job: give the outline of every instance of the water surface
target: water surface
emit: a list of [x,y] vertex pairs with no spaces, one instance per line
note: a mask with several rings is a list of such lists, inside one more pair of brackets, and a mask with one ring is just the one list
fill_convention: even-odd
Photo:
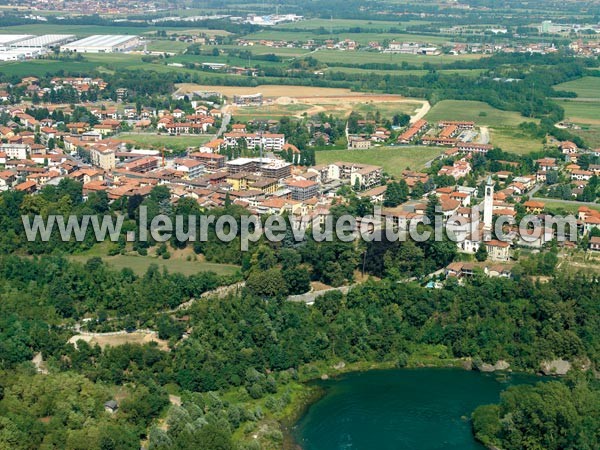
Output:
[[317,383],[326,389],[326,395],[309,408],[293,430],[294,437],[304,450],[409,450],[457,449],[464,450],[481,450],[486,448],[474,440],[468,419],[473,410],[479,405],[497,402],[501,391],[511,385],[541,381],[537,376],[486,374],[456,369],[400,369],[398,370],[372,371],[346,375],[338,379]]

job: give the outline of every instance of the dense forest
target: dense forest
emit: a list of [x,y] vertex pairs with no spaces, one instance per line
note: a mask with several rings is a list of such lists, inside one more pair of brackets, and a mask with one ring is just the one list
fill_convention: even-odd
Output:
[[[419,279],[456,258],[456,245],[450,241],[414,243],[383,242],[375,243],[296,241],[289,234],[280,243],[253,242],[248,252],[239,252],[239,241],[220,243],[209,229],[209,242],[111,242],[103,249],[110,254],[133,253],[143,257],[151,251],[166,259],[170,250],[189,246],[210,261],[240,264],[240,273],[226,277],[204,272],[189,276],[164,272],[153,266],[142,276],[129,269],[115,270],[100,258],[80,256],[97,245],[91,235],[80,243],[51,239],[50,243],[26,241],[20,214],[104,214],[124,216],[127,230],[135,230],[141,204],[152,214],[243,214],[235,205],[203,212],[195,202],[184,199],[171,206],[167,187],[155,187],[148,196],[109,203],[103,194],[92,194],[83,202],[81,184],[67,179],[33,196],[8,191],[1,195],[0,281],[0,410],[3,414],[0,441],[10,448],[136,448],[140,439],[150,438],[151,448],[211,449],[244,448],[245,436],[257,427],[271,430],[260,440],[261,448],[282,448],[278,424],[306,389],[298,382],[318,376],[323,365],[368,362],[394,367],[454,364],[462,358],[471,358],[476,366],[483,362],[508,361],[514,369],[537,371],[541,361],[561,358],[596,368],[600,362],[598,280],[582,276],[568,277],[556,271],[555,251],[520,260],[513,270],[515,279],[490,279],[478,274],[462,286],[449,279],[442,290],[422,288]],[[132,330],[145,327],[157,331],[165,346],[129,344],[103,348],[80,340],[76,346],[66,343],[80,328],[95,331]],[[312,307],[286,301],[286,295],[307,292],[311,280],[336,286],[353,283],[359,270],[383,279],[357,285],[346,295],[336,292],[319,297]],[[373,204],[349,190],[331,210],[334,217],[350,214],[360,217],[372,213]],[[238,295],[199,301],[183,312],[176,307],[218,286],[230,284],[244,278],[247,287]],[[475,165],[482,170],[509,156],[496,149]],[[104,401],[117,397],[121,408],[111,420],[101,409]],[[36,374],[31,362],[40,353],[49,374]],[[542,274],[552,277],[548,283],[535,282],[527,275]],[[171,392],[181,397],[183,404],[168,407]],[[168,431],[154,425],[167,414]],[[398,196],[406,195],[398,182]],[[533,164],[529,156],[522,164]]]
[[[398,367],[415,364],[426,354],[432,363],[465,357],[488,362],[505,359],[516,369],[538,370],[541,360],[563,358],[597,367],[600,357],[598,298],[598,279],[558,277],[547,283],[491,279],[477,276],[463,287],[449,281],[443,290],[424,289],[417,284],[388,281],[362,283],[345,296],[334,292],[318,298],[313,307],[282,300],[278,291],[254,293],[251,284],[243,295],[198,302],[185,312],[186,322],[178,321],[183,313],[160,312],[209,288],[212,275],[188,277],[164,274],[152,269],[139,279],[126,270],[115,272],[94,258],[83,266],[60,258],[29,259],[6,256],[1,263],[0,282],[2,344],[0,348],[2,398],[0,410],[6,412],[0,432],[0,442],[18,442],[13,448],[32,448],[42,445],[77,449],[86,423],[96,429],[90,448],[133,448],[133,442],[148,435],[148,427],[168,404],[166,390],[178,392],[184,400],[182,408],[171,408],[169,432],[152,428],[150,435],[157,448],[231,448],[236,429],[281,409],[291,401],[291,387],[299,375],[310,378],[311,365],[320,361],[388,362]],[[158,327],[161,337],[169,340],[170,351],[164,351],[151,344],[143,346],[129,344],[103,350],[79,340],[77,347],[66,343],[73,332],[69,324],[83,313],[102,321],[114,307],[139,319],[131,324]],[[125,428],[117,434],[122,441],[112,443],[100,405],[118,390],[123,393],[122,407],[111,426]],[[29,361],[37,351],[43,353],[50,375],[32,375]],[[227,402],[220,397],[233,389],[241,399]],[[74,409],[92,422],[82,421],[68,412]],[[223,447],[204,444],[194,447],[192,442],[220,442]],[[265,253],[255,258],[261,261],[272,257]],[[274,275],[277,271],[266,269],[263,274]],[[251,402],[261,402],[261,411]],[[188,339],[180,339],[187,329]],[[36,432],[29,432],[32,423]]]
[[539,383],[534,386],[524,385],[511,387],[502,393],[499,405],[488,405],[477,408],[473,414],[473,429],[477,438],[489,447],[495,446],[508,450],[532,450],[537,449],[554,450],[565,449],[590,450],[595,449],[600,441],[600,390],[597,380],[592,377],[578,374],[562,382],[555,381]]

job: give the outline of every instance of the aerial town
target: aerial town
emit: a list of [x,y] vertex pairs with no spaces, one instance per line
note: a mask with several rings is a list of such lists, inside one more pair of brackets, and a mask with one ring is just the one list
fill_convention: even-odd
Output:
[[0,3],[0,449],[131,450],[476,450],[598,450],[600,434],[600,0],[418,0],[327,0],[270,2],[249,0],[8,0]]
[[[402,127],[385,125],[374,120],[356,120],[357,133],[347,135],[347,154],[388,145],[421,148],[440,147],[439,156],[424,170],[403,170],[399,177],[389,177],[382,166],[343,161],[317,164],[304,158],[312,146],[302,151],[279,131],[279,121],[234,123],[229,112],[229,101],[240,108],[272,102],[261,94],[233,95],[231,100],[212,92],[197,91],[182,109],[158,109],[127,104],[127,90],[116,88],[116,102],[83,102],[76,105],[92,114],[86,121],[59,121],[55,117],[74,118],[73,105],[43,103],[56,91],[72,89],[79,95],[105,91],[107,84],[103,79],[54,77],[48,87],[41,87],[37,77],[24,77],[17,86],[0,86],[11,91],[18,89],[40,101],[13,103],[7,91],[3,91],[0,155],[0,190],[14,190],[32,194],[48,185],[58,185],[64,177],[83,183],[83,195],[103,191],[111,201],[136,195],[147,196],[156,185],[169,186],[173,202],[182,197],[192,198],[203,208],[222,207],[228,200],[258,215],[283,214],[301,215],[307,223],[316,221],[323,223],[332,205],[340,201],[339,190],[344,184],[374,204],[385,205],[388,183],[404,182],[410,191],[404,202],[383,209],[383,216],[402,222],[425,215],[429,195],[437,195],[445,219],[455,216],[472,218],[472,206],[481,206],[481,224],[490,227],[490,223],[484,224],[485,207],[491,208],[492,214],[516,217],[520,211],[541,215],[545,210],[544,200],[533,195],[548,185],[549,175],[562,179],[570,191],[566,199],[579,199],[592,179],[600,174],[600,164],[589,164],[600,159],[600,149],[580,150],[575,143],[568,141],[550,143],[558,156],[536,159],[530,172],[524,172],[518,161],[495,160],[497,170],[480,173],[473,188],[462,183],[494,147],[489,141],[489,132],[472,121],[441,120],[434,123],[419,118]],[[206,143],[176,152],[163,148],[144,147],[119,137],[124,130],[150,135],[182,136],[206,136]],[[511,258],[511,243],[490,240],[485,243],[481,235],[474,240],[469,236],[457,243],[460,252],[475,254],[483,242],[490,260],[508,262]],[[600,226],[600,214],[582,204],[577,211],[578,233],[584,237],[594,228]],[[309,118],[310,142],[329,140],[330,124],[319,124],[315,118]],[[542,248],[556,238],[552,230],[546,230],[535,243],[513,242],[512,244]],[[70,44],[71,49],[106,45],[93,36],[79,43]],[[489,177],[495,188],[491,197],[483,195],[481,182]],[[598,250],[598,238],[589,239],[589,250]],[[215,95],[219,103],[202,100]],[[584,167],[578,164],[581,158],[586,162]]]

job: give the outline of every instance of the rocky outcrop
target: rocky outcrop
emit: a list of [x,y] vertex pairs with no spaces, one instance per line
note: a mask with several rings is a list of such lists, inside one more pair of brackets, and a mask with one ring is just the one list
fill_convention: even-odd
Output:
[[558,375],[562,376],[567,374],[571,368],[571,363],[568,361],[560,359],[548,361],[541,361],[540,366],[541,372],[545,375]]
[[509,369],[510,365],[509,363],[503,360],[498,360],[494,365],[487,363],[483,363],[475,364],[475,369],[476,369],[482,372],[488,372],[503,371]]

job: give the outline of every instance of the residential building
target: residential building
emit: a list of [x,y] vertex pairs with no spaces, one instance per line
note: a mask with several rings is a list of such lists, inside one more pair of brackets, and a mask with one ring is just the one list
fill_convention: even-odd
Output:
[[319,184],[315,181],[296,179],[286,180],[286,184],[289,189],[291,193],[291,197],[293,200],[304,201],[309,199],[318,195],[319,191]]
[[92,164],[101,168],[107,171],[113,170],[116,166],[115,152],[114,148],[106,147],[92,147],[90,150],[90,157]]

